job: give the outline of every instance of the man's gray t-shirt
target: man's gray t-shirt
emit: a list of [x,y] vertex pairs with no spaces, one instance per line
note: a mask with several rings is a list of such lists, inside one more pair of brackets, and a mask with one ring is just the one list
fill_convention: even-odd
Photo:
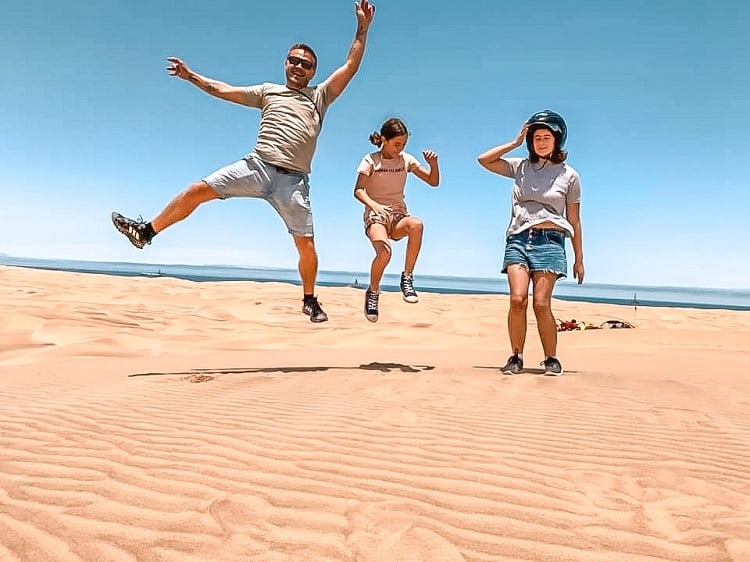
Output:
[[579,176],[575,169],[564,163],[559,164],[545,163],[532,163],[526,158],[508,158],[504,159],[509,165],[509,174],[502,174],[515,179],[512,194],[512,215],[506,235],[510,236],[523,231],[535,225],[550,221],[574,236],[573,228],[565,216],[567,203],[581,203],[581,188]]
[[331,93],[328,82],[324,82],[319,85],[298,90],[291,89],[283,85],[268,83],[245,88],[245,98],[244,105],[261,109],[261,117],[256,145],[253,152],[263,160],[274,165],[299,171],[309,174],[317,142],[317,138],[321,130],[323,117],[327,109],[335,98]]

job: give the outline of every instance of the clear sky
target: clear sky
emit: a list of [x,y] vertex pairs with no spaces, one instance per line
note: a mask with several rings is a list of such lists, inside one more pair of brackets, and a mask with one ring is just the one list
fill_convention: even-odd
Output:
[[[733,288],[750,288],[750,183],[743,171],[750,153],[750,73],[745,36],[750,26],[750,4],[744,0],[538,1],[528,5],[482,0],[457,3],[379,0],[361,71],[327,114],[311,173],[312,199],[321,270],[368,271],[373,251],[362,230],[362,207],[352,196],[356,165],[372,148],[367,136],[391,115],[403,118],[412,132],[407,150],[420,158],[423,148],[439,152],[442,182],[436,191],[410,175],[406,203],[425,223],[425,240],[415,275],[498,277],[510,206],[511,181],[481,169],[475,158],[487,148],[513,139],[529,114],[549,107],[567,119],[569,162],[581,175],[586,282]],[[219,100],[166,73],[167,56],[178,56],[200,74],[236,85],[284,81],[283,60],[291,43],[308,42],[319,55],[318,82],[343,63],[356,26],[353,0],[261,2],[229,0],[74,0],[0,1],[0,252],[19,257],[296,268],[297,254],[283,224],[266,202],[249,199],[210,202],[162,234],[143,250],[134,249],[110,224],[110,211],[152,219],[171,198],[191,183],[252,150],[260,112]],[[397,243],[388,273],[401,272],[404,242]]]

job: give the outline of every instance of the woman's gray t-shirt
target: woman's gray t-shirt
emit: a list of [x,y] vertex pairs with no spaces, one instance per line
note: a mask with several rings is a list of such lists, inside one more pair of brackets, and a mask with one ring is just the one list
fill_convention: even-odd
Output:
[[545,163],[532,163],[526,158],[506,158],[509,174],[502,174],[515,180],[512,192],[512,215],[506,235],[511,236],[538,224],[552,222],[573,236],[573,228],[566,218],[566,207],[568,203],[581,203],[581,189],[579,176],[575,169],[564,163],[559,164]]

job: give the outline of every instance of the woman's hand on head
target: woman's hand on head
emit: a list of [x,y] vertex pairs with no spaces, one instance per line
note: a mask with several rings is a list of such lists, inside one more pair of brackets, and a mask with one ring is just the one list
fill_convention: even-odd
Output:
[[525,142],[526,136],[528,132],[529,127],[528,123],[524,123],[517,137],[514,142],[515,146],[520,146]]

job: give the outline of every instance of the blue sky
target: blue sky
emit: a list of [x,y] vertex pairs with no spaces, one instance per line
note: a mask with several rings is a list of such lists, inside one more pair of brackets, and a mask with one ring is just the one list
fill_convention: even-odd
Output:
[[[401,0],[379,0],[361,71],[328,113],[310,178],[321,270],[367,271],[373,252],[361,229],[362,206],[351,196],[357,163],[372,147],[367,136],[391,115],[404,119],[412,133],[407,151],[421,158],[421,149],[433,149],[440,155],[441,185],[434,191],[411,175],[406,189],[409,211],[425,220],[425,239],[416,274],[498,277],[509,212],[511,181],[481,169],[475,157],[488,148],[514,138],[524,120],[538,109],[553,108],[569,122],[568,162],[581,173],[586,281],[599,283],[741,288],[750,287],[750,253],[747,232],[750,184],[744,172],[750,150],[750,70],[743,36],[750,27],[750,5],[743,1],[538,1],[528,6],[481,0],[455,4]],[[165,72],[167,56],[178,56],[200,74],[237,85],[283,81],[283,61],[289,44],[300,41],[313,45],[319,57],[318,82],[343,62],[355,28],[353,2],[341,0],[268,2],[131,0],[28,1],[3,3],[0,9],[0,192],[0,252],[19,257],[279,267],[296,267],[296,251],[281,221],[263,200],[214,201],[160,235],[143,251],[135,249],[110,225],[110,211],[151,219],[173,196],[195,180],[245,155],[254,144],[260,112],[218,100]],[[405,243],[400,242],[387,272],[400,272]]]

